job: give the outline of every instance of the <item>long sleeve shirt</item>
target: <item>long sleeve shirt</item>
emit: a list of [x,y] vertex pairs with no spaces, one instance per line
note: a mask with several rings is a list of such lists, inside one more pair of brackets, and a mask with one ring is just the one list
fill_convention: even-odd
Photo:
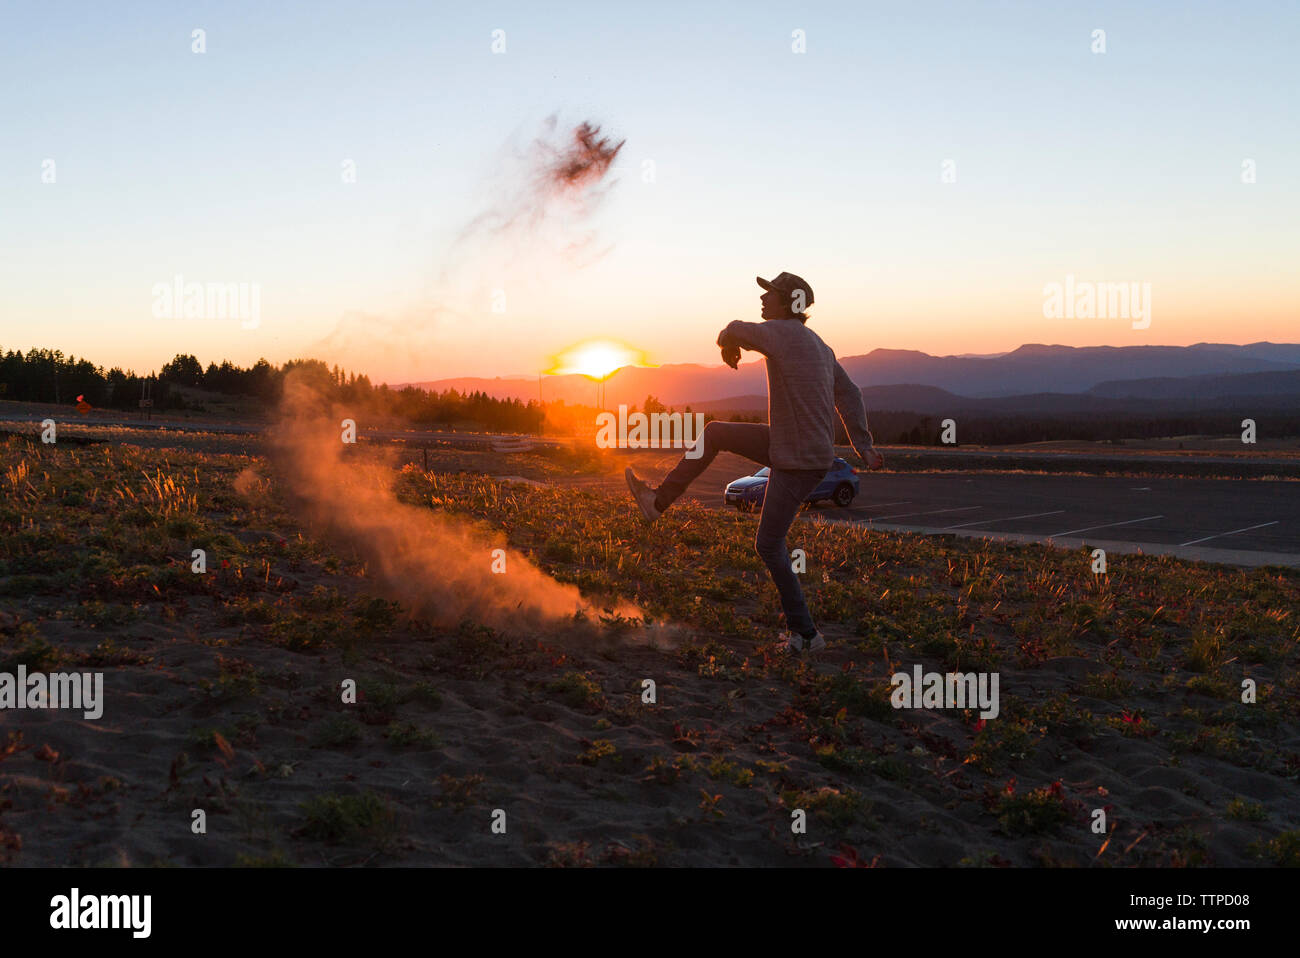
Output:
[[765,355],[768,381],[768,416],[771,435],[769,453],[773,468],[794,469],[830,469],[834,456],[834,412],[839,414],[855,452],[861,457],[874,445],[861,392],[838,362],[832,349],[814,332],[797,319],[757,322],[733,321],[718,336],[718,346],[747,348]]

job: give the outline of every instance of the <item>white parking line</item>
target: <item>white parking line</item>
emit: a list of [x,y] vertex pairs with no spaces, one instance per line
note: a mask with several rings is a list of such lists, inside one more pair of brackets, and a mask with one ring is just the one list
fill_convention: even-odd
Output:
[[884,516],[870,517],[868,521],[874,521],[920,515],[926,515],[959,511],[968,511],[972,509],[984,508],[981,506],[973,506],[950,509],[937,510],[926,512],[918,512],[903,514],[897,514],[889,516]]
[[1050,534],[1049,538],[1064,536],[1102,528],[1107,528],[1143,522],[1163,518],[1163,515],[1155,515],[1137,519],[1110,523]]
[[902,501],[884,503],[871,503],[860,508],[881,508],[890,506],[894,506],[911,502],[911,500],[904,500]]
[[1212,535],[1180,544],[1184,546],[1195,544],[1216,538],[1234,535],[1243,532],[1278,524],[1278,520],[1223,533]]
[[982,525],[992,523],[1050,515],[1059,514],[1066,510],[1056,510],[1048,512],[995,519],[978,520],[973,522],[948,526],[944,530],[961,528],[976,525]]

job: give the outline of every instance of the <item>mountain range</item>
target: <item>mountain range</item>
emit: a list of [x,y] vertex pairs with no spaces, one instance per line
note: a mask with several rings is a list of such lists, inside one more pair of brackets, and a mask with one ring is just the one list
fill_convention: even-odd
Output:
[[[952,409],[955,400],[990,411],[1004,407],[1024,409],[1024,398],[1034,396],[1036,411],[1058,409],[1104,411],[1137,399],[1166,402],[1213,402],[1224,397],[1255,397],[1284,405],[1293,398],[1300,409],[1300,344],[1257,343],[1242,345],[1202,343],[1190,346],[1074,347],[1028,343],[1009,353],[984,356],[935,356],[920,351],[879,349],[863,355],[840,357],[841,365],[864,391],[868,408],[936,412]],[[672,364],[655,367],[623,367],[606,379],[604,408],[614,408],[621,403],[640,406],[649,394],[671,407],[690,405],[695,411],[766,409],[766,377],[764,361],[760,357],[733,370],[723,365]],[[568,375],[542,377],[454,378],[404,384],[435,391],[483,392],[495,398],[537,399],[539,394],[547,401],[594,404],[597,384],[586,376]]]

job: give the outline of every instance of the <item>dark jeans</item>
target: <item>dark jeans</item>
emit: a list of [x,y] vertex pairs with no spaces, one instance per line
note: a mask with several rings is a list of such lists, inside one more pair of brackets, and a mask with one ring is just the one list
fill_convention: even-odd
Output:
[[[796,575],[792,570],[786,543],[787,533],[806,497],[824,478],[826,470],[786,470],[770,468],[755,545],[777,588],[788,628],[803,635],[811,635],[815,628]],[[769,467],[769,425],[713,421],[707,424],[696,445],[702,444],[702,454],[697,458],[683,457],[656,490],[656,504],[661,510],[670,506],[713,461],[719,451],[729,451]]]

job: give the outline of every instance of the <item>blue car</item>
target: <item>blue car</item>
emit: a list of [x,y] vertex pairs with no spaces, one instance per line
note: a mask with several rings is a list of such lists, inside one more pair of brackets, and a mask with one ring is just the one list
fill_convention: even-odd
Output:
[[[859,492],[859,479],[848,462],[841,458],[836,458],[830,470],[819,484],[804,501],[812,503],[828,499],[840,507],[848,507]],[[770,469],[764,466],[752,475],[739,478],[728,484],[724,490],[724,501],[741,509],[751,509],[762,505]]]

